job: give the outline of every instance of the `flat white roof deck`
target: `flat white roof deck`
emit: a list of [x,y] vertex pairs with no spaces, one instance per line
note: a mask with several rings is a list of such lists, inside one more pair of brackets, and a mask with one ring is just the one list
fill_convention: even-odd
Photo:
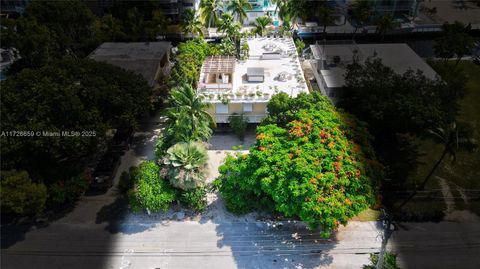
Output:
[[[237,60],[233,76],[233,86],[231,90],[226,90],[215,91],[215,89],[199,89],[200,93],[207,95],[212,94],[229,94],[233,95],[230,99],[230,103],[259,102],[268,102],[271,96],[278,92],[284,92],[293,97],[297,96],[300,92],[308,92],[308,88],[305,82],[304,76],[294,43],[292,38],[253,38],[245,39],[241,42],[247,42],[250,47],[248,60]],[[247,82],[247,70],[251,68],[263,68],[264,72],[264,82]],[[276,57],[276,59],[262,59],[263,53],[278,53],[280,57]],[[207,102],[215,103],[222,102],[217,98],[211,99],[207,98]],[[257,92],[261,92],[262,96],[256,96]],[[249,96],[255,94],[254,98]]]
[[[333,45],[312,45],[312,51],[315,49],[314,57],[318,60],[326,60],[327,67],[323,70],[319,70],[329,88],[337,88],[345,86],[345,77],[347,65],[352,63],[355,53],[361,63],[365,62],[367,58],[375,56],[380,59],[384,65],[389,67],[398,74],[402,74],[411,69],[414,71],[421,70],[426,77],[432,79],[437,79],[437,73],[420,57],[406,44],[400,43],[398,44],[369,44],[347,45],[343,44]],[[334,63],[334,57],[337,57],[337,63]],[[358,51],[354,52],[356,48]]]

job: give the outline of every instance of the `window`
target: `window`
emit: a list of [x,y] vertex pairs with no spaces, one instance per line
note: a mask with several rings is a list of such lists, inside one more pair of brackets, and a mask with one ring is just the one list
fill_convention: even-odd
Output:
[[216,113],[219,114],[228,114],[228,103],[227,105],[225,104],[216,104]]
[[253,110],[253,104],[249,103],[245,103],[244,105],[243,103],[243,112],[252,112]]

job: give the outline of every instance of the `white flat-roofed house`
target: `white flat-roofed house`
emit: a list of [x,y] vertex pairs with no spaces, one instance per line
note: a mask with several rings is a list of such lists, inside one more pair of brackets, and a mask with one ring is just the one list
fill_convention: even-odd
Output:
[[231,56],[219,56],[207,57],[202,66],[198,88],[198,94],[204,95],[206,102],[213,104],[209,111],[215,118],[218,123],[228,123],[228,118],[233,114],[244,114],[248,119],[250,123],[260,123],[267,114],[266,106],[272,95],[281,92],[285,92],[293,97],[302,92],[308,92],[308,90],[292,38],[248,38],[241,41],[249,44],[249,58],[245,60],[238,60]]
[[321,91],[324,95],[330,98],[333,102],[337,102],[342,95],[345,84],[345,78],[347,66],[355,61],[361,63],[365,62],[368,58],[376,57],[382,60],[382,64],[390,68],[398,74],[402,74],[410,69],[422,71],[427,78],[436,79],[437,75],[435,71],[406,44],[402,43],[392,44],[357,44],[352,41],[333,41],[327,44],[318,43],[310,46],[311,56],[310,63],[312,67],[314,75]]

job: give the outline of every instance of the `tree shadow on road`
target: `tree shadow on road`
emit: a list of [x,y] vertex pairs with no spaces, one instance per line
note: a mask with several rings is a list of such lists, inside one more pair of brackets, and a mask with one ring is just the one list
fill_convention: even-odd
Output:
[[97,224],[108,223],[104,229],[111,233],[118,233],[131,234],[140,233],[150,229],[156,225],[156,223],[147,223],[131,222],[128,218],[130,214],[134,214],[128,209],[128,201],[127,197],[123,196],[119,196],[114,202],[101,208],[101,209],[97,214],[95,222]]
[[294,220],[270,221],[275,218],[266,216],[266,220],[261,220],[261,214],[255,217],[251,214],[240,216],[235,216],[227,212],[221,198],[218,198],[210,204],[208,209],[199,221],[202,225],[208,222],[213,222],[216,226],[216,232],[218,237],[217,246],[219,249],[231,252],[238,268],[260,268],[265,269],[272,268],[316,268],[322,266],[329,266],[333,261],[333,257],[328,253],[335,245],[337,239],[333,238],[327,239],[321,238],[319,230],[310,230],[301,222]]

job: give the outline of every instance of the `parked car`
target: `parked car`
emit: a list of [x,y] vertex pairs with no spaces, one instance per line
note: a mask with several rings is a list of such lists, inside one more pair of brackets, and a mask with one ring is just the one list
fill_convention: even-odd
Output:
[[127,128],[118,128],[112,139],[111,146],[111,151],[114,152],[120,152],[122,153],[129,150],[130,149],[130,145],[133,140],[134,133],[134,129],[131,127]]
[[95,168],[93,175],[93,179],[90,185],[90,189],[97,191],[107,191],[113,184],[113,180],[120,164],[120,155],[112,153],[106,153],[101,159]]

